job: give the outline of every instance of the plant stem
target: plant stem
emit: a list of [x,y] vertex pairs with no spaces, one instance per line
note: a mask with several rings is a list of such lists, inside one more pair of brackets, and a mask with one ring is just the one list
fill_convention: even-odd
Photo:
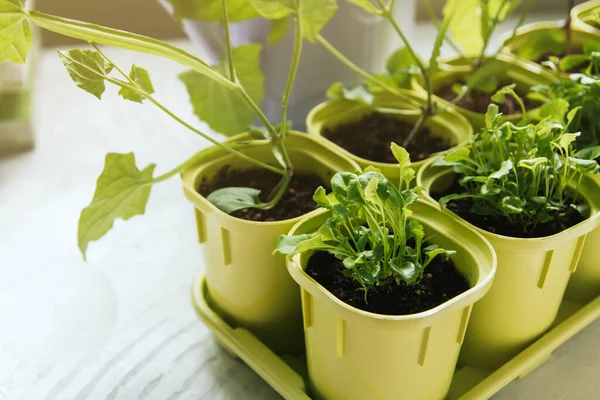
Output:
[[529,0],[527,3],[526,7],[517,23],[514,28],[513,31],[511,39],[515,37],[519,28],[523,25],[530,11],[533,4],[534,0]]
[[229,23],[228,19],[227,4],[227,0],[221,0],[222,11],[223,19],[223,25],[225,36],[228,66],[229,70],[229,79],[233,82],[237,82],[232,51],[232,46],[230,38]]
[[301,20],[301,12],[300,7],[301,1],[296,2],[297,7],[296,12],[297,16],[296,18],[294,38],[294,46],[291,64],[281,102],[282,109],[281,124],[282,128],[279,136],[284,140],[287,133],[287,112],[290,99],[290,96],[297,73],[302,52],[303,42],[303,32]]
[[[426,11],[431,22],[435,25],[438,30],[440,29],[441,25],[431,5],[430,0],[423,0]],[[463,51],[454,41],[449,35],[445,35],[445,39],[448,44],[460,55],[464,55]]]
[[415,125],[407,137],[404,141],[402,145],[402,147],[407,147],[416,135],[420,130],[424,124],[429,115],[429,113],[427,109],[425,109],[421,114]]
[[497,11],[496,15],[495,15],[489,30],[483,44],[481,52],[475,64],[475,69],[479,68],[481,65],[485,56],[491,37],[497,26],[502,12],[508,0],[503,0]]
[[572,26],[571,28],[572,22],[571,11],[574,6],[575,2],[574,0],[568,0],[567,5],[568,3],[568,16],[566,20],[565,26],[566,36],[565,51],[565,55],[567,55],[571,54],[572,50]]
[[354,72],[359,75],[367,81],[377,86],[387,92],[400,98],[404,101],[411,103],[413,101],[396,88],[389,85],[365,71],[346,57],[321,35],[317,35],[317,41],[322,45],[341,62]]

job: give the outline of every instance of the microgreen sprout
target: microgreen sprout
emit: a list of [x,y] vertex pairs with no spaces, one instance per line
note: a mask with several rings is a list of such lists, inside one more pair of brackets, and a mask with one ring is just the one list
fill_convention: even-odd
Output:
[[439,159],[435,164],[452,166],[464,191],[447,195],[440,199],[440,205],[445,206],[448,202],[466,199],[472,200],[471,213],[502,218],[510,224],[521,227],[524,233],[531,233],[538,225],[560,218],[571,206],[584,218],[589,216],[589,206],[578,196],[578,188],[586,174],[598,172],[599,168],[596,161],[575,157],[573,143],[581,133],[570,133],[567,129],[576,117],[579,110],[575,108],[567,112],[568,108],[554,109],[554,114],[537,123],[518,126],[511,122],[504,122],[497,105],[491,104],[486,115],[486,126],[470,140],[470,147],[458,149]]
[[323,187],[318,188],[314,195],[314,199],[320,206],[329,210],[331,214],[324,224],[314,233],[294,236],[280,236],[276,252],[291,256],[309,251],[326,251],[343,262],[344,275],[358,282],[367,291],[370,287],[399,282],[414,284],[419,282],[425,270],[435,257],[441,255],[451,256],[456,252],[441,248],[435,244],[426,246],[424,226],[418,221],[411,218],[412,212],[409,206],[418,199],[418,191],[410,186],[416,172],[410,167],[409,155],[404,148],[392,143],[392,152],[400,164],[399,181],[398,186],[388,180],[375,168],[369,167],[362,173],[341,172],[335,175],[331,180],[332,193],[327,194]]

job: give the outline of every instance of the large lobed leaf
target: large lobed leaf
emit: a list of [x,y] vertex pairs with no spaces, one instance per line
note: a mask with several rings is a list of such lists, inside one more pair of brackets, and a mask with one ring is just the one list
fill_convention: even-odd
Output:
[[100,239],[113,227],[114,222],[118,217],[126,220],[136,215],[144,214],[146,206],[150,193],[155,164],[151,164],[141,171],[137,168],[134,153],[123,154],[110,153],[106,155],[104,169],[98,179],[95,194],[89,206],[82,210],[79,221],[78,240],[79,247],[85,259],[86,250],[90,242]]
[[24,63],[32,41],[32,33],[23,8],[25,4],[25,0],[0,0],[0,64],[5,62]]
[[[245,131],[255,118],[255,114],[244,102],[235,91],[228,89],[211,79],[191,69],[179,76],[186,86],[195,113],[201,120],[206,122],[215,130],[227,135],[233,135]],[[260,58],[261,46],[257,44],[246,44],[233,49],[233,60],[237,77],[240,83],[255,102],[260,105],[264,95],[264,78],[260,68]],[[224,74],[227,70],[227,60],[222,60],[215,68]]]
[[105,78],[111,72],[113,65],[107,62],[97,51],[76,49],[66,52],[58,51],[60,57],[70,76],[77,86],[100,99],[105,90]]
[[[190,19],[209,22],[222,22],[222,11],[221,0],[168,0],[173,8],[173,15],[176,20],[180,21],[183,19]],[[258,13],[250,4],[250,0],[227,0],[228,18],[229,22],[238,22],[252,19],[258,17]]]

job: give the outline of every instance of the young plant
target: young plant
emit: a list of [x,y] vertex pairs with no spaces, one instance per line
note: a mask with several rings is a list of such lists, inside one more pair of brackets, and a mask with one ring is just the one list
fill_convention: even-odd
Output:
[[[346,65],[364,77],[368,87],[382,89],[396,96],[413,109],[403,110],[397,113],[411,113],[420,109],[419,118],[409,134],[401,145],[407,147],[425,124],[427,118],[437,114],[437,108],[433,98],[433,94],[430,77],[440,69],[438,60],[444,40],[448,40],[447,32],[454,13],[447,15],[439,27],[428,64],[419,57],[395,18],[393,14],[394,0],[392,0],[387,4],[382,0],[376,0],[374,5],[368,0],[348,0],[367,12],[385,19],[393,28],[405,46],[393,53],[389,58],[386,64],[389,76],[367,73],[354,64],[340,53],[328,42],[320,36],[316,39],[335,56]],[[361,102],[385,113],[394,113],[393,110],[386,109],[382,110],[373,106],[373,95],[363,88],[357,88],[350,90],[344,89],[342,84],[336,82],[328,92],[328,97],[332,99],[344,98]],[[397,88],[408,87],[413,75],[420,75],[425,85],[427,93],[426,104],[423,108],[399,92]]]
[[436,245],[424,246],[425,233],[422,224],[411,218],[412,212],[409,207],[418,197],[417,191],[409,187],[416,173],[410,167],[409,155],[404,149],[392,142],[392,150],[400,165],[399,187],[388,180],[375,168],[369,167],[362,173],[354,173],[344,172],[336,174],[331,180],[332,193],[326,194],[325,189],[321,187],[315,192],[314,199],[319,205],[329,210],[331,214],[327,220],[315,233],[293,236],[280,236],[276,252],[291,256],[309,251],[326,251],[343,262],[345,276],[351,278],[360,284],[366,292],[371,287],[403,282],[410,285],[419,282],[425,270],[435,257],[442,254],[449,256],[454,255],[454,251],[443,249]]
[[[248,0],[208,0],[200,6],[188,0],[170,0],[178,18],[198,17],[222,23],[225,34],[226,58],[217,65],[213,66],[175,46],[149,37],[24,9],[26,0],[0,0],[0,62],[24,63],[32,40],[31,24],[50,31],[89,42],[94,50],[74,50],[58,53],[76,85],[100,99],[107,83],[120,87],[119,94],[125,99],[136,102],[148,101],[179,123],[217,146],[257,167],[264,168],[281,175],[281,180],[266,202],[261,202],[257,189],[247,188],[226,188],[215,192],[208,197],[216,206],[229,213],[239,209],[251,207],[267,209],[275,206],[287,188],[294,171],[285,146],[285,140],[289,126],[286,122],[286,112],[302,49],[303,37],[312,41],[336,11],[334,0],[311,0],[308,8],[308,0],[252,1],[256,8],[247,9]],[[79,223],[78,244],[84,256],[89,243],[99,239],[109,231],[117,218],[128,219],[144,212],[153,185],[169,178],[197,162],[195,157],[161,175],[154,174],[155,163],[138,170],[133,153],[123,154],[111,153],[106,156],[104,169],[98,180],[92,203],[82,211]],[[254,17],[266,8],[276,9],[279,20],[295,16],[295,42],[292,60],[282,100],[282,123],[274,126],[259,108],[263,95],[263,77],[259,67],[260,45],[251,44],[233,48],[229,39],[229,19],[236,21]],[[186,85],[196,114],[217,131],[230,135],[246,131],[249,124],[257,117],[264,126],[249,131],[254,138],[250,141],[221,143],[183,120],[153,97],[154,90],[148,71],[138,66],[132,66],[128,75],[98,48],[98,44],[117,47],[165,57],[192,69],[179,77]],[[279,165],[270,165],[243,153],[243,149],[259,146],[269,147]]]
[[445,206],[448,202],[467,199],[472,201],[471,213],[502,219],[512,226],[520,227],[525,235],[534,231],[537,226],[553,220],[560,220],[572,207],[584,218],[589,217],[589,207],[578,195],[578,188],[586,174],[598,172],[599,167],[596,161],[578,158],[573,155],[573,143],[580,133],[568,133],[567,127],[573,122],[578,110],[574,109],[565,114],[567,109],[555,110],[556,115],[550,116],[535,124],[518,126],[510,122],[504,122],[497,106],[491,104],[486,115],[486,127],[473,137],[468,148],[458,149],[438,160],[437,165],[451,165],[460,178],[459,183],[464,192],[446,195],[440,199],[440,206]]

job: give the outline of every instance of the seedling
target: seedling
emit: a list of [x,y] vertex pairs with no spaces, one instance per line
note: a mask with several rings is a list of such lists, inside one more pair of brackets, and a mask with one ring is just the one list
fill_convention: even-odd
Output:
[[[456,150],[438,160],[437,165],[451,165],[460,178],[459,183],[465,192],[451,194],[440,198],[441,207],[454,200],[469,199],[473,200],[471,213],[502,218],[510,224],[521,227],[524,233],[531,233],[538,225],[557,219],[564,215],[569,207],[573,208],[583,217],[589,217],[589,206],[578,197],[579,184],[587,174],[596,172],[600,169],[596,161],[574,157],[573,143],[581,133],[568,133],[568,128],[580,110],[576,107],[567,113],[568,108],[552,108],[553,113],[536,124],[518,126],[510,122],[504,122],[497,106],[491,104],[486,115],[486,127],[473,137],[469,147]],[[501,97],[512,90],[505,89]]]
[[[266,202],[261,201],[257,190],[250,188],[225,188],[212,193],[208,199],[228,214],[242,208],[252,207],[266,209],[274,207],[285,192],[294,171],[285,146],[285,139],[289,128],[286,118],[289,99],[301,55],[303,38],[312,41],[336,11],[335,0],[311,0],[310,7],[305,7],[304,0],[266,2],[257,0],[249,1],[254,7],[248,8],[248,0],[208,0],[200,7],[191,7],[189,1],[171,0],[177,17],[194,17],[223,23],[227,57],[215,67],[171,44],[137,34],[49,15],[34,10],[25,11],[25,0],[0,0],[0,62],[24,63],[32,40],[30,24],[36,25],[47,30],[89,42],[94,50],[74,50],[58,53],[76,85],[100,99],[104,93],[106,82],[120,87],[119,94],[125,99],[136,102],[148,101],[182,125],[224,150],[254,165],[281,175],[281,180]],[[138,170],[133,153],[123,154],[111,153],[106,156],[104,169],[98,180],[92,203],[82,211],[79,223],[78,244],[84,256],[89,243],[102,237],[112,228],[115,218],[128,219],[144,212],[153,185],[169,178],[197,162],[194,158],[161,175],[154,175],[155,163]],[[295,22],[295,44],[286,86],[282,98],[282,125],[273,125],[259,108],[263,93],[263,77],[259,67],[260,45],[252,44],[233,48],[229,39],[229,21],[256,17],[257,13],[283,21],[293,15]],[[234,142],[221,143],[177,116],[153,97],[154,90],[148,71],[138,66],[132,66],[128,75],[98,48],[98,44],[143,52],[168,58],[192,69],[179,77],[186,85],[196,114],[216,130],[229,135],[246,131],[249,124],[257,117],[263,126],[249,131],[255,139],[238,143]],[[279,165],[271,165],[244,154],[242,148],[269,146]],[[273,40],[281,35],[281,29],[274,29]]]
[[416,172],[410,168],[410,160],[407,151],[392,142],[392,151],[400,165],[399,183],[397,187],[383,176],[380,171],[372,167],[367,168],[364,173],[354,173],[344,172],[336,174],[331,180],[332,193],[327,194],[322,186],[315,191],[314,199],[319,205],[329,210],[331,214],[324,224],[314,233],[294,236],[280,236],[276,252],[291,256],[309,251],[326,251],[343,262],[345,276],[350,277],[362,286],[366,292],[370,287],[402,282],[411,285],[419,282],[425,270],[435,257],[443,254],[450,256],[456,252],[434,245],[425,246],[425,233],[422,224],[416,220],[410,218],[412,214],[409,206],[418,199],[418,191],[410,186]]

